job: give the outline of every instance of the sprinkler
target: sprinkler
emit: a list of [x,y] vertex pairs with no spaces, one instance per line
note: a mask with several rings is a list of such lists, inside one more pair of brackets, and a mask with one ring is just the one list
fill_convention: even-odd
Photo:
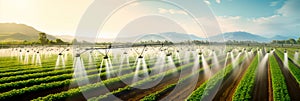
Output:
[[22,50],[19,50],[19,52],[22,52]]
[[202,52],[197,53],[201,56],[202,54]]
[[239,53],[243,52],[241,51],[243,50],[239,50]]
[[287,53],[287,50],[285,48],[284,53]]
[[125,54],[129,54],[126,52],[122,53]]
[[[61,56],[63,54],[61,53],[57,54]],[[76,54],[76,56],[77,56],[77,55]]]
[[268,50],[267,53],[270,53],[270,50]]
[[39,54],[39,51],[37,51],[37,54]]
[[138,58],[141,59],[144,57],[140,55]]
[[108,55],[106,55],[105,54],[104,59],[108,59]]
[[181,51],[177,50],[177,54],[178,53]]
[[29,50],[26,51],[29,53]]
[[76,57],[80,57],[80,53],[79,55],[77,52]]
[[166,54],[166,56],[171,56],[172,54],[173,53],[170,53]]

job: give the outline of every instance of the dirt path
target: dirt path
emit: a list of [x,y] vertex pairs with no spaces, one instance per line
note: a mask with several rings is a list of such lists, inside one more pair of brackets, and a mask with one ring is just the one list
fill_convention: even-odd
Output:
[[287,68],[284,68],[283,62],[280,59],[276,53],[274,54],[277,61],[283,74],[285,78],[286,83],[290,97],[292,101],[300,101],[300,95],[299,97],[300,91],[300,89],[299,84],[298,84],[293,76]]
[[213,100],[214,101],[222,101],[226,100],[227,101],[231,101],[236,88],[237,88],[237,86],[241,80],[248,68],[251,62],[252,60],[253,62],[253,56],[250,60],[249,58],[250,61],[243,62],[241,66],[238,67],[240,68],[235,68],[232,72],[228,77],[229,78],[225,79],[220,87],[219,91],[218,91]]
[[273,97],[273,93],[272,90],[273,92],[272,85],[271,72],[270,67],[270,63],[268,60],[268,89],[269,97],[269,101],[273,101],[274,100]]
[[261,67],[258,66],[257,69],[258,67],[257,74],[255,80],[254,90],[252,94],[253,96],[253,100],[256,101],[267,101],[269,100],[268,95],[269,97],[268,88],[269,83],[268,80],[268,71],[267,62],[266,65]]

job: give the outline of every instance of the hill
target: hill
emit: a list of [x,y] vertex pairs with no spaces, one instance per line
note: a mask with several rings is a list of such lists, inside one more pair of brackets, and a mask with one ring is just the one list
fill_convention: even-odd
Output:
[[[18,41],[24,41],[22,40],[33,41],[38,40],[38,34],[42,32],[40,31],[39,31],[32,27],[24,24],[8,23],[0,23],[0,40],[5,41],[17,40]],[[47,35],[48,39],[52,40],[56,39],[55,37],[51,35]]]

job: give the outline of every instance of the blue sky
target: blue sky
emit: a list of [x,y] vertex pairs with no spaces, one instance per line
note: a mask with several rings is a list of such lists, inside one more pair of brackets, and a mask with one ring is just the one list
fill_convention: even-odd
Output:
[[219,19],[219,23],[223,30],[223,32],[244,31],[260,35],[267,37],[271,37],[276,35],[289,36],[300,36],[300,16],[299,12],[300,6],[300,0],[204,0],[211,8],[215,15]]
[[271,16],[276,14],[276,11],[282,7],[285,1],[286,0],[221,0],[220,3],[214,2],[216,1],[211,1],[211,7],[217,16],[239,16],[249,18],[255,18]]

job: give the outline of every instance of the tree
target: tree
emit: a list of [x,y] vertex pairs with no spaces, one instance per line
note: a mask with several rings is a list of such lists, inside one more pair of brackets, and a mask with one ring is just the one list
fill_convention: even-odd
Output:
[[39,33],[39,42],[43,45],[48,43],[50,41],[47,39],[47,35],[44,33]]
[[300,36],[297,41],[298,44],[300,44]]
[[64,44],[65,42],[60,39],[56,39],[56,43],[60,45]]
[[289,39],[289,43],[292,44],[296,44],[296,40],[294,39]]

